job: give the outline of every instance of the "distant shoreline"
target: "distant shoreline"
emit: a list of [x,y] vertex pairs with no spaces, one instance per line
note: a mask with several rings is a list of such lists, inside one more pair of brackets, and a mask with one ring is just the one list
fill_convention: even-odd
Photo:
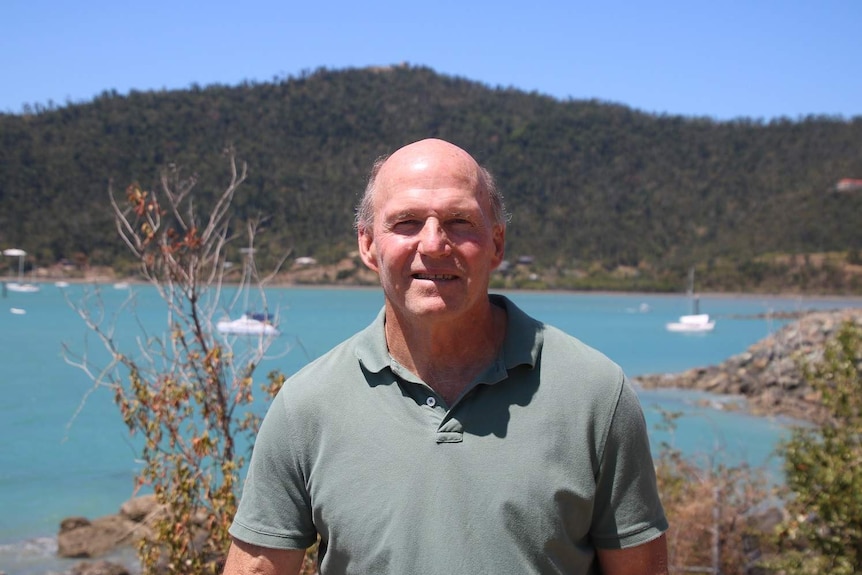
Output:
[[[800,300],[813,299],[828,301],[862,301],[862,294],[852,295],[821,293],[802,293],[793,291],[779,292],[720,292],[707,291],[696,293],[699,298],[722,299],[736,299],[757,297]],[[664,292],[616,290],[601,289],[597,290],[571,290],[558,288],[540,289],[514,288],[496,288],[492,287],[489,292],[512,293],[539,293],[552,294],[636,296],[666,298],[685,298],[687,294],[678,292]],[[118,284],[127,284],[131,286],[141,286],[152,285],[149,281],[133,277],[118,277],[98,276],[93,278],[47,277],[28,279],[28,283],[43,285],[49,284],[54,285],[61,281],[71,285],[112,286]],[[309,289],[357,289],[380,290],[379,284],[346,282],[309,282],[289,281],[271,281],[264,288]],[[14,277],[0,278],[0,284],[16,281]],[[239,282],[225,281],[223,285],[231,287],[238,286]]]

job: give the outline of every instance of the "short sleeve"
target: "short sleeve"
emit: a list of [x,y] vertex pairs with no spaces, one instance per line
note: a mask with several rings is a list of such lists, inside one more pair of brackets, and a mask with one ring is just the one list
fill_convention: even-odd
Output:
[[284,387],[274,400],[263,421],[256,440],[237,513],[229,530],[231,535],[242,541],[263,547],[283,549],[305,549],[316,541],[316,536],[302,464],[301,440],[304,433],[296,429],[296,425],[286,410],[287,401]]
[[624,379],[619,398],[613,413],[600,463],[591,534],[596,547],[613,549],[630,547],[645,543],[659,536],[669,527],[660,501],[645,419],[636,392],[628,381]]

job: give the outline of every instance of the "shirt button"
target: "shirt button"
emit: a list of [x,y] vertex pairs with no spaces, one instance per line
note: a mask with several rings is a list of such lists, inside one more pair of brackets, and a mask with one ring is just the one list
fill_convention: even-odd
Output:
[[429,396],[426,400],[426,405],[432,408],[436,406],[436,399],[433,397]]

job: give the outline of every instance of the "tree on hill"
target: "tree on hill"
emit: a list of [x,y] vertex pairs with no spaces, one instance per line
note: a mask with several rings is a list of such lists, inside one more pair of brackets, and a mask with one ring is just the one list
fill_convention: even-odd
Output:
[[[701,288],[713,290],[739,290],[754,285],[774,292],[790,284],[809,290],[828,284],[830,291],[862,292],[862,273],[851,278],[830,270],[793,270],[774,260],[773,256],[861,250],[862,229],[850,214],[862,212],[862,193],[834,193],[836,181],[862,175],[862,120],[813,117],[765,123],[751,120],[727,122],[646,114],[623,106],[592,100],[561,100],[442,75],[423,67],[399,66],[379,69],[320,70],[271,82],[153,92],[105,93],[92,102],[39,110],[32,114],[0,116],[0,243],[26,249],[42,267],[83,254],[92,265],[128,266],[130,257],[114,233],[112,215],[100,199],[107,181],[138,182],[147,190],[158,186],[157,169],[170,160],[200,173],[196,194],[202,209],[214,202],[226,170],[218,154],[230,141],[253,168],[232,207],[241,221],[261,212],[271,215],[267,237],[256,254],[262,267],[276,264],[280,246],[289,245],[325,264],[335,263],[356,247],[350,230],[354,206],[375,157],[424,137],[441,137],[468,149],[495,174],[513,215],[506,242],[510,256],[532,255],[538,268],[575,271],[637,269],[641,283],[588,282],[588,286],[641,290],[644,276],[653,290],[682,285],[691,265],[702,265]],[[563,282],[558,287],[585,287]]]

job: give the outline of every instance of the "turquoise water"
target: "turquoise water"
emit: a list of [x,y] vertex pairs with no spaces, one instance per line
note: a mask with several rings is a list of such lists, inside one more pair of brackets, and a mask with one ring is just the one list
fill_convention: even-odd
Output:
[[[0,572],[29,573],[23,564],[38,563],[51,553],[51,542],[63,518],[75,515],[94,517],[116,512],[120,504],[132,495],[133,477],[137,469],[136,451],[106,389],[94,389],[87,375],[64,360],[63,345],[98,360],[106,358],[102,349],[64,298],[79,302],[90,286],[73,285],[62,289],[45,283],[41,292],[33,294],[8,293],[0,302],[0,349],[2,353],[0,425]],[[701,297],[701,308],[719,318],[715,332],[697,335],[667,333],[665,323],[688,311],[688,302],[681,296],[582,294],[515,292],[506,294],[532,315],[559,327],[608,354],[631,375],[676,371],[716,363],[743,351],[781,325],[761,319],[735,319],[730,316],[813,308],[862,307],[862,300],[824,300],[765,297]],[[278,308],[283,334],[258,372],[261,378],[276,367],[289,374],[370,322],[383,303],[379,289],[308,289],[286,288],[268,290],[269,309]],[[779,421],[701,407],[696,393],[676,391],[642,391],[641,398],[651,427],[661,420],[660,409],[684,412],[674,436],[653,431],[653,445],[667,440],[691,456],[724,458],[731,463],[741,461],[776,468],[769,456],[787,428]],[[107,309],[116,314],[116,336],[123,350],[131,349],[142,325],[153,334],[165,329],[164,306],[152,287],[118,290],[109,286],[101,290]],[[29,541],[27,560],[21,558],[22,541]],[[135,305],[125,309],[122,305],[132,295]],[[12,307],[27,313],[9,313]]]

